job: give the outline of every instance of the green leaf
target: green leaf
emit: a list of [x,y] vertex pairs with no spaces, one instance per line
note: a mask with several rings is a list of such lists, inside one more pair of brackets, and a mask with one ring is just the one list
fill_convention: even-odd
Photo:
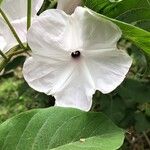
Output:
[[149,130],[150,124],[149,120],[147,119],[145,115],[141,112],[139,112],[135,114],[135,129],[140,132]]
[[142,8],[150,8],[150,4],[149,0],[123,0],[119,2],[113,2],[113,3],[108,0],[84,0],[84,5],[89,8],[97,12],[112,18],[115,18],[122,14],[123,14],[133,9]]
[[112,21],[119,26],[123,33],[124,38],[128,39],[129,40],[138,47],[140,48],[148,54],[150,54],[150,32],[147,31],[140,28],[134,26],[130,24],[125,23],[120,21],[118,21],[114,19],[108,19]]
[[84,112],[76,109],[69,109],[57,107],[51,107],[53,108],[33,110],[19,115],[7,121],[0,125],[0,144],[1,150],[51,150],[49,149],[61,150],[115,150],[119,148],[123,143],[124,135],[123,131],[114,125],[111,120],[101,113],[88,112]]
[[105,15],[110,16],[108,17],[113,17],[113,18],[117,17],[121,14],[125,13],[133,9],[142,8],[148,8],[149,10],[150,6],[150,2],[149,4],[148,0],[122,0],[122,1],[115,3],[111,3],[112,7],[112,9],[106,12]]
[[[101,95],[100,103],[101,109],[102,113],[103,112],[117,124],[119,125],[120,123],[124,118],[125,117],[126,105],[125,103],[120,97],[114,96],[110,94],[111,95]],[[125,107],[120,107],[123,105]]]
[[138,21],[142,20],[146,20],[150,19],[150,9],[146,8],[139,8],[135,9],[132,9],[124,13],[119,15],[116,19],[127,23],[134,23],[134,24]]
[[104,9],[111,5],[110,1],[106,0],[84,0],[84,5],[89,8],[99,13],[103,13]]
[[116,18],[116,19],[124,22],[129,23],[133,25],[137,26],[145,30],[150,31],[150,8],[135,8],[137,9],[132,9],[128,11],[124,12],[126,13],[121,14],[117,17]]
[[141,20],[136,22],[136,26],[140,27],[141,28],[150,32],[150,19],[146,20]]
[[127,103],[133,102],[136,103],[141,103],[150,102],[150,89],[149,82],[145,81],[134,80],[132,79],[129,79],[125,80],[123,84],[118,89],[119,94],[124,100],[125,98]]

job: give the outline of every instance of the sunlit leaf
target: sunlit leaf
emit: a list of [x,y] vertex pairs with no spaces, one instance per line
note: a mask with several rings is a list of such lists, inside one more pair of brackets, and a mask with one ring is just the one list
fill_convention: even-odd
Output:
[[149,0],[124,0],[117,2],[113,3],[108,0],[84,0],[84,2],[85,6],[97,12],[105,15],[112,18],[115,18],[133,9],[142,8],[150,8],[150,4]]
[[59,150],[101,150],[115,150],[119,148],[122,144],[124,138],[124,134],[122,130],[115,126],[106,116],[101,113],[88,112],[84,112],[76,109],[68,109],[56,107],[51,107],[53,108],[45,109],[33,110],[19,115],[1,124],[0,129],[0,144],[1,150],[48,150],[52,149]]

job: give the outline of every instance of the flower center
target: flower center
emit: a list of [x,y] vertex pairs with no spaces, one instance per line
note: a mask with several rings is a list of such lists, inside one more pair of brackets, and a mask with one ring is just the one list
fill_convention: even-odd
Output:
[[80,51],[75,51],[71,53],[72,58],[76,58],[80,57],[80,53],[81,55]]

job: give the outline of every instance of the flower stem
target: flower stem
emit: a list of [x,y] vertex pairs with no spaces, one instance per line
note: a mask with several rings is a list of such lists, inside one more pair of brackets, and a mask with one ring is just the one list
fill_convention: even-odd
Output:
[[0,50],[0,54],[6,61],[8,59],[6,55]]
[[10,60],[11,59],[5,59],[1,62],[0,63],[0,74],[1,72],[6,66]]
[[51,8],[55,8],[53,7],[57,4],[58,0],[52,0],[49,6],[50,10]]
[[31,13],[32,7],[32,0],[28,0],[27,3],[27,30],[30,28],[31,24],[31,15],[32,11]]
[[8,64],[12,57],[25,52],[27,50],[23,49],[20,49],[20,46],[16,45],[18,46],[16,46],[12,48],[5,54],[3,54],[7,57],[3,59],[0,63],[0,72],[4,69],[7,64]]
[[3,18],[6,22],[12,33],[18,42],[21,48],[24,49],[26,48],[24,46],[20,39],[15,30],[11,24],[7,17],[1,8],[0,9],[0,14],[1,14]]

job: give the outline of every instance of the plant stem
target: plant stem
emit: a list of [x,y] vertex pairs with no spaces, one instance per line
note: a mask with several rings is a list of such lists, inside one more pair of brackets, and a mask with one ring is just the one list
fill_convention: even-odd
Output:
[[23,53],[27,50],[25,49],[20,49],[20,46],[18,45],[14,47],[10,49],[11,50],[7,52],[6,55],[7,59],[3,59],[0,63],[0,73],[2,71],[9,62],[12,57],[19,54]]
[[0,54],[3,58],[7,60],[8,59],[6,55],[0,50]]
[[33,1],[29,0],[27,2],[27,30],[30,28],[31,24],[31,18],[32,10],[31,12],[32,8],[32,2]]
[[143,132],[143,134],[150,148],[150,142],[149,138],[146,133],[147,132]]
[[51,8],[55,8],[53,7],[57,4],[58,0],[52,0],[49,6],[50,10]]
[[24,46],[20,39],[15,30],[11,24],[7,17],[1,8],[0,9],[0,14],[1,14],[3,18],[6,22],[10,29],[12,33],[18,42],[21,48],[24,49],[26,48]]
[[11,59],[4,59],[0,64],[0,73],[2,71],[10,60]]

